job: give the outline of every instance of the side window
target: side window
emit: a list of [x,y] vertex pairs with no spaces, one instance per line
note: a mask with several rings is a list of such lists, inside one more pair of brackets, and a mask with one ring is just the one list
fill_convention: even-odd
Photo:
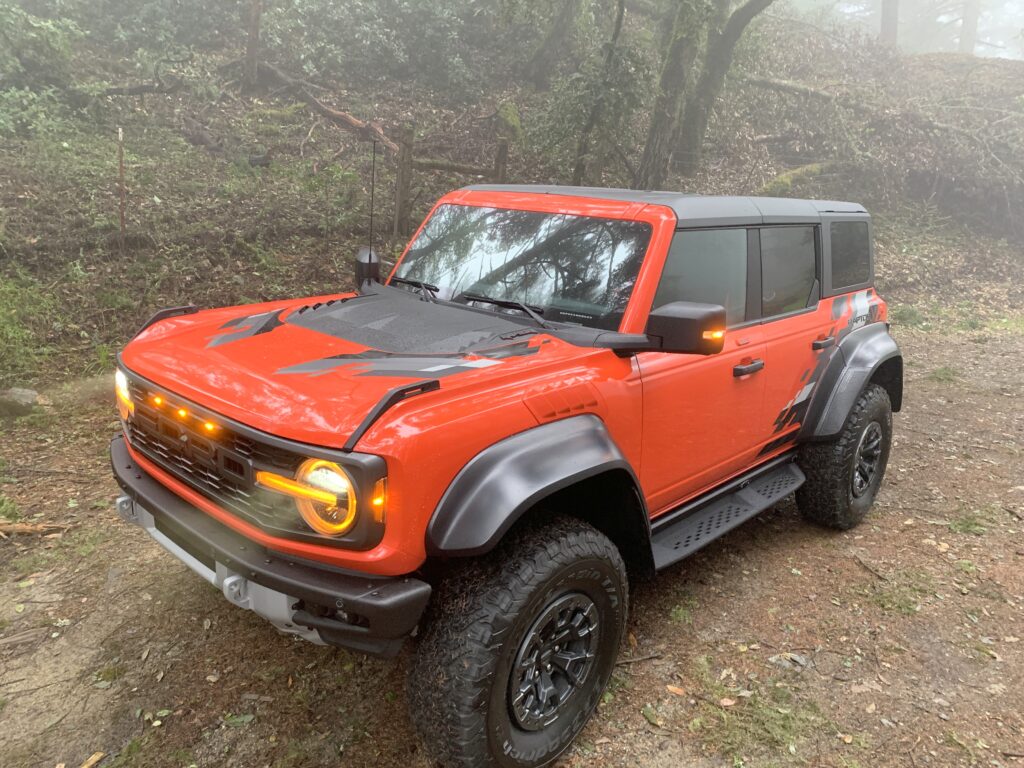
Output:
[[870,253],[868,223],[863,221],[841,221],[830,223],[831,267],[831,285],[833,290],[867,283],[870,278]]
[[745,320],[747,267],[747,231],[743,229],[723,229],[719,230],[699,230],[678,232],[673,239],[655,297],[652,310],[673,301],[687,301],[725,306],[729,326],[741,323]]
[[762,279],[762,314],[765,318],[806,308],[815,284],[816,266],[816,251],[814,226],[764,228],[760,232]]

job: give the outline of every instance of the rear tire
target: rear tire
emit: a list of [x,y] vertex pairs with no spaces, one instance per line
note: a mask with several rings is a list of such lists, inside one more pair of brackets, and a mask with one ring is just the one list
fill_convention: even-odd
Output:
[[891,449],[892,427],[892,414],[889,396],[885,389],[871,383],[856,401],[839,435],[831,441],[804,444],[801,449],[798,464],[806,476],[806,481],[796,492],[797,504],[804,518],[819,525],[844,530],[854,527],[863,520],[873,503],[883,478]]
[[469,564],[442,584],[432,602],[432,614],[415,655],[409,677],[409,696],[412,718],[430,756],[448,768],[535,768],[553,762],[569,745],[590,718],[611,675],[625,629],[628,607],[628,588],[625,566],[616,547],[600,532],[580,520],[560,519],[511,534],[495,553]]

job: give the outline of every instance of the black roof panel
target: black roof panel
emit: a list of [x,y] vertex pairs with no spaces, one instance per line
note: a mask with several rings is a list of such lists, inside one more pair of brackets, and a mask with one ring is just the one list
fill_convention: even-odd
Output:
[[856,203],[785,198],[734,196],[707,196],[664,191],[649,191],[613,188],[562,186],[554,185],[478,184],[463,188],[468,190],[563,195],[615,200],[667,206],[674,211],[680,227],[691,227],[741,225],[755,225],[765,223],[815,223],[820,221],[822,213],[866,214],[864,207]]

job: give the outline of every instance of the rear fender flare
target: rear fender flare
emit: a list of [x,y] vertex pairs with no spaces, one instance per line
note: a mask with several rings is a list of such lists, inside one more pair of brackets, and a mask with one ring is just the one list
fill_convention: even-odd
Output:
[[[612,470],[625,470],[638,491],[639,485],[632,467],[615,443],[602,421],[595,415],[585,414],[541,425],[503,440],[483,450],[465,465],[445,492],[428,525],[426,535],[426,551],[433,556],[476,556],[490,551],[523,515],[545,498],[576,483]],[[644,508],[644,520],[649,540],[649,522]]]
[[889,392],[894,412],[900,410],[902,397],[902,355],[886,324],[880,322],[867,325],[848,334],[839,345],[825,370],[813,395],[799,438],[805,440],[828,440],[839,434],[858,397],[872,380],[878,380]]

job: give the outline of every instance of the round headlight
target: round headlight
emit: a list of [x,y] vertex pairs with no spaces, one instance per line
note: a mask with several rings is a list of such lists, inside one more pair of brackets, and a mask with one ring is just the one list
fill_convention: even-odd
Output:
[[121,417],[127,419],[129,414],[134,413],[134,404],[131,398],[127,376],[121,369],[115,369],[115,390],[117,398],[117,403]]
[[335,498],[333,503],[317,499],[300,497],[296,498],[297,507],[305,522],[315,531],[324,535],[335,536],[343,534],[351,528],[355,521],[357,503],[354,487],[347,474],[335,463],[319,459],[310,459],[303,463],[296,476],[297,481],[330,494]]

